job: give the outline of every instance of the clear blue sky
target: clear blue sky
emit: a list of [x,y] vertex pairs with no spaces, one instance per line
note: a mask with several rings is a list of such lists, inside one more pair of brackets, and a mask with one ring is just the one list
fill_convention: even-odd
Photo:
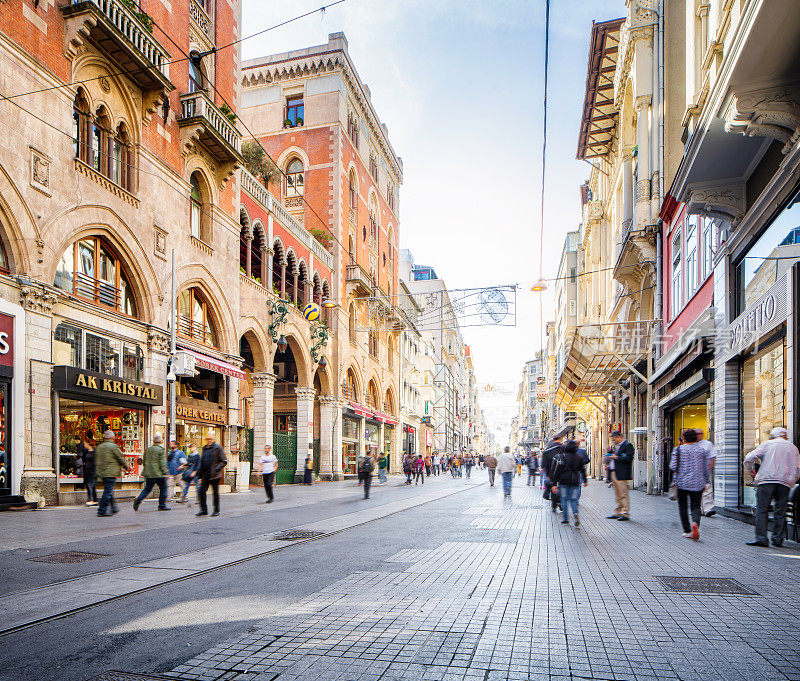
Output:
[[[242,43],[243,59],[325,43],[330,32],[343,31],[347,36],[351,55],[363,81],[369,85],[376,110],[389,129],[392,144],[404,162],[404,183],[400,191],[401,219],[400,248],[410,248],[417,262],[432,265],[451,289],[518,282],[517,328],[464,328],[465,341],[472,346],[478,383],[493,383],[509,395],[481,393],[481,400],[493,429],[504,433],[511,415],[523,364],[540,346],[539,300],[528,288],[539,276],[539,256],[544,30],[544,0],[349,0],[341,5]],[[580,220],[578,187],[588,176],[588,165],[575,159],[591,23],[625,15],[624,0],[553,0],[551,7],[547,185],[545,215],[543,277],[555,277],[565,232],[576,229]],[[244,0],[243,36],[322,5],[326,0],[299,0],[293,4]],[[544,318],[552,318],[552,290],[544,296]]]

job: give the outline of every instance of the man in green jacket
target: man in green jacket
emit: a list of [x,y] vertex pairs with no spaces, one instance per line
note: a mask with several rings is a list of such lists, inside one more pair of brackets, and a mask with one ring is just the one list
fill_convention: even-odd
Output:
[[156,484],[159,488],[158,511],[172,510],[166,505],[167,497],[167,484],[166,477],[168,470],[165,450],[162,444],[162,436],[157,432],[153,437],[153,444],[146,448],[143,455],[143,470],[142,474],[145,478],[145,486],[133,503],[133,510],[137,511],[141,503],[151,492]]
[[116,480],[121,474],[121,470],[127,470],[124,457],[120,449],[114,441],[116,436],[112,430],[106,430],[103,435],[104,442],[97,446],[95,453],[95,459],[96,475],[103,480],[103,493],[98,508],[98,516],[110,516],[118,512],[118,508],[113,493]]

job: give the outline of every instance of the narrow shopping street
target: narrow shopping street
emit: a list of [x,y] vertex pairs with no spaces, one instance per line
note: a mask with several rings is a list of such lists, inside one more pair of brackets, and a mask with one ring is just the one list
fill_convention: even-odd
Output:
[[[153,506],[136,515],[127,507],[110,524],[76,508],[18,514],[13,521],[31,528],[31,549],[20,545],[0,554],[3,575],[17,575],[21,564],[29,567],[28,586],[18,583],[0,599],[5,631],[22,609],[37,601],[43,622],[1,635],[0,658],[6,679],[121,680],[144,674],[170,679],[252,681],[450,679],[658,679],[767,680],[800,678],[800,611],[792,595],[800,554],[792,541],[784,549],[752,549],[743,543],[752,537],[752,527],[720,516],[703,520],[700,544],[682,538],[674,503],[633,491],[631,523],[606,520],[614,495],[603,483],[592,481],[581,499],[582,527],[563,526],[537,489],[516,482],[511,501],[486,483],[484,471],[476,470],[472,479],[433,478],[423,487],[404,487],[396,477],[364,502],[354,481],[303,488],[281,488],[282,497],[271,509],[262,505],[258,490],[222,498],[230,513],[215,519],[195,519],[189,508],[158,515]],[[66,550],[79,550],[112,555],[75,565],[36,563],[30,559]],[[334,533],[292,542],[269,540],[276,531],[301,528]],[[62,617],[57,614],[83,605],[72,586],[78,583],[85,597],[106,590],[101,601]],[[119,599],[130,571],[141,570],[142,589]],[[66,523],[96,538],[59,543],[55,529],[68,540],[77,535]],[[677,577],[687,592],[674,592],[663,577]],[[51,597],[55,588],[73,594],[73,603]],[[130,568],[150,561],[154,567]]]

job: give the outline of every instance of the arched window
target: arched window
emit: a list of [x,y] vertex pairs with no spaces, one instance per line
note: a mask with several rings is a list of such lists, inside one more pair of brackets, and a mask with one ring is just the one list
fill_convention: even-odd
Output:
[[379,353],[379,349],[378,334],[374,331],[370,331],[368,337],[368,351],[370,355],[374,359],[378,359]]
[[286,171],[287,181],[286,196],[302,196],[304,193],[304,169],[302,161],[298,158],[294,158],[288,163]]
[[129,135],[124,123],[120,123],[117,128],[113,140],[113,149],[110,158],[111,167],[110,177],[114,182],[128,191],[132,190],[132,181],[134,176],[132,172],[133,163],[132,148]]
[[217,332],[208,303],[202,293],[196,288],[189,288],[179,294],[177,302],[178,317],[177,332],[180,335],[200,343],[217,348],[219,347]]
[[89,237],[76,242],[65,251],[58,264],[54,280],[54,286],[83,299],[133,317],[138,317],[137,308],[128,276],[124,266],[111,247],[100,237]]
[[357,182],[355,170],[351,168],[349,175],[349,206],[352,220],[355,222],[357,218]]
[[273,256],[272,279],[272,288],[273,292],[282,296],[283,278],[284,250],[281,242],[276,240],[273,244]]
[[378,391],[374,381],[369,381],[366,397],[366,405],[373,409],[378,409],[379,402],[378,401]]
[[300,261],[298,268],[297,289],[297,300],[296,300],[298,307],[304,307],[307,303],[307,292],[308,274],[306,265],[304,261]]
[[350,264],[352,265],[356,264],[356,253],[355,242],[353,236],[350,236],[348,242],[348,251]]
[[344,397],[352,401],[358,401],[357,386],[357,381],[355,373],[352,368],[348,368],[345,378],[343,389]]
[[200,53],[194,50],[190,54],[190,58],[188,62],[189,66],[189,76],[190,80],[189,87],[189,91],[193,93],[205,90],[205,76],[203,70],[202,60],[198,58]]
[[79,87],[73,105],[73,122],[72,126],[73,140],[73,149],[75,157],[88,164],[92,163],[91,162],[90,146],[88,141],[91,116],[88,103],[84,91]]
[[287,253],[286,260],[286,264],[284,274],[284,287],[283,291],[286,299],[296,303],[297,279],[298,273],[296,255],[291,251]]
[[379,216],[377,202],[373,193],[369,201],[369,223],[371,239],[377,242],[378,238]]
[[385,396],[383,406],[383,411],[386,413],[391,415],[394,414],[394,403],[391,392],[390,390],[387,390]]
[[249,218],[243,208],[240,212],[240,271],[250,277],[251,270],[250,265],[251,241],[252,237]]
[[313,278],[312,295],[312,299],[315,304],[321,305],[323,299],[322,296],[322,285],[319,276],[316,272]]
[[203,212],[202,199],[198,180],[195,174],[191,176],[190,210],[190,234],[199,240],[201,237],[202,213]]
[[389,370],[393,370],[394,356],[394,345],[393,341],[390,337],[387,346],[387,365]]
[[389,261],[391,263],[394,259],[394,238],[393,229],[390,227],[388,231],[387,240],[388,244],[387,249]]
[[350,341],[354,343],[356,342],[356,338],[357,320],[355,306],[351,303],[348,314],[349,314],[349,326],[348,326]]

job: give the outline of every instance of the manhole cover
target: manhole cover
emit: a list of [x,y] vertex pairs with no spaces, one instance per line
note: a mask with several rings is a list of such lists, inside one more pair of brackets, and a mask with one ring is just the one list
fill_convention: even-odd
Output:
[[758,595],[757,593],[747,588],[737,581],[730,578],[673,576],[655,576],[663,586],[670,591],[682,593],[695,593],[725,595]]
[[52,563],[78,563],[105,557],[109,554],[100,554],[75,551],[64,552],[29,558],[30,561]]
[[323,536],[327,533],[321,532],[290,529],[288,530],[284,530],[274,534],[271,538],[271,540],[281,540],[286,541],[313,538]]

